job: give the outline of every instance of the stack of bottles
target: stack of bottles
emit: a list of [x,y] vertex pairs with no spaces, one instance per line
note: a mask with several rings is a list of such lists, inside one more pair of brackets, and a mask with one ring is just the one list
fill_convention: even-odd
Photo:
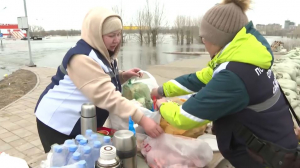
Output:
[[75,139],[70,139],[65,141],[63,145],[58,145],[56,144],[52,146],[52,157],[50,163],[50,167],[53,168],[93,168],[95,167],[95,163],[98,159],[100,156],[100,148],[103,146],[108,145],[112,145],[111,138],[110,136],[104,136],[100,134],[96,133],[89,129],[88,131],[87,129],[85,135],[77,135]]

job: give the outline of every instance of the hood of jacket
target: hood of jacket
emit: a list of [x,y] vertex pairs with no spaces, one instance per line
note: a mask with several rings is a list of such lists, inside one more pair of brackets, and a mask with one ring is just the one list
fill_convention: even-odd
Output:
[[104,43],[102,36],[102,30],[103,24],[106,19],[110,17],[117,17],[121,20],[120,16],[116,14],[111,10],[101,7],[96,7],[92,9],[91,9],[86,15],[83,21],[81,32],[81,38],[86,42],[92,47],[97,50],[110,62],[114,59],[116,59],[119,51],[120,49],[120,44],[118,45],[113,53],[113,55],[110,55]]

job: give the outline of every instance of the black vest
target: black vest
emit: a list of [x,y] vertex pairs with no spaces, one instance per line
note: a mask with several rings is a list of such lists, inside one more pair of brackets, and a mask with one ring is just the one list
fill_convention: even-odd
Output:
[[226,67],[226,69],[231,71],[240,77],[240,78],[244,83],[248,92],[249,98],[250,99],[248,107],[239,112],[235,113],[235,114],[223,117],[214,122],[214,127],[217,138],[219,149],[223,156],[233,164],[236,168],[252,168],[263,167],[247,154],[245,143],[242,138],[238,137],[235,128],[239,122],[251,130],[255,135],[264,140],[271,142],[288,149],[292,149],[296,148],[298,143],[293,127],[293,123],[288,104],[284,100],[284,94],[280,92],[276,78],[271,70],[266,70],[249,64],[234,62],[229,62]]

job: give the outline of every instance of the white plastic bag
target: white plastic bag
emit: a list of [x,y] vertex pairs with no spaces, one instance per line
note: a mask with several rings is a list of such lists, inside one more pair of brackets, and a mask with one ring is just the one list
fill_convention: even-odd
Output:
[[297,92],[297,83],[295,81],[286,79],[279,79],[277,80],[281,87],[287,89],[289,89],[295,92]]
[[156,80],[149,72],[141,70],[140,72],[147,75],[149,78],[145,79],[140,79],[134,78],[132,81],[132,83],[139,83],[139,82],[143,83],[147,85],[150,91],[151,92],[153,88],[155,88],[159,87],[159,86]]
[[204,167],[212,160],[213,156],[213,152],[209,145],[201,139],[197,139],[172,135],[168,134],[163,134],[158,137],[154,139],[150,137],[148,137],[144,140],[141,151],[147,162],[150,167],[155,168],[169,168],[173,166],[186,167]]
[[28,168],[28,166],[25,160],[23,159],[11,156],[10,155],[5,153],[6,152],[2,152],[1,154],[0,152],[0,167],[3,168]]
[[[122,118],[115,114],[109,113],[109,121],[110,125],[107,127],[109,127],[116,130],[128,130],[129,128],[129,124],[128,126],[129,120],[127,117],[126,119]],[[155,122],[159,123],[160,121],[161,115],[157,112],[153,112],[149,110],[148,109],[141,106],[141,104],[134,100],[131,101],[135,102],[135,106],[139,108],[140,111],[144,113],[144,115],[148,117],[153,119]],[[137,125],[136,132],[143,133],[144,133],[144,131],[142,127]]]

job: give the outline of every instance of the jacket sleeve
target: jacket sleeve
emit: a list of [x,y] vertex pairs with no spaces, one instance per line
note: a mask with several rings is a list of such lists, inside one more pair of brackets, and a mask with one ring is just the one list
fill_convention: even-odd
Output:
[[123,118],[129,118],[129,116],[132,116],[133,121],[137,123],[142,119],[143,113],[139,111],[133,103],[125,98],[121,96],[120,92],[116,90],[115,86],[111,83],[111,79],[95,61],[91,58],[84,55],[74,55],[70,61],[67,67],[67,71],[70,78],[78,89],[93,103],[98,107],[106,110],[119,116]]
[[178,77],[163,84],[163,86],[158,89],[160,94],[163,96],[168,97],[172,97],[177,96],[190,94],[196,92],[198,92],[201,88],[205,86],[212,77],[213,71],[210,67],[207,67],[198,72]]
[[210,121],[214,121],[224,116],[232,114],[238,112],[247,107],[249,101],[249,97],[247,91],[243,82],[237,75],[227,70],[223,70],[214,76],[208,84],[196,94],[188,99],[182,106],[180,106],[172,102],[163,103],[160,107],[160,111],[165,120],[169,122],[172,125],[178,128],[188,130],[202,125]]

